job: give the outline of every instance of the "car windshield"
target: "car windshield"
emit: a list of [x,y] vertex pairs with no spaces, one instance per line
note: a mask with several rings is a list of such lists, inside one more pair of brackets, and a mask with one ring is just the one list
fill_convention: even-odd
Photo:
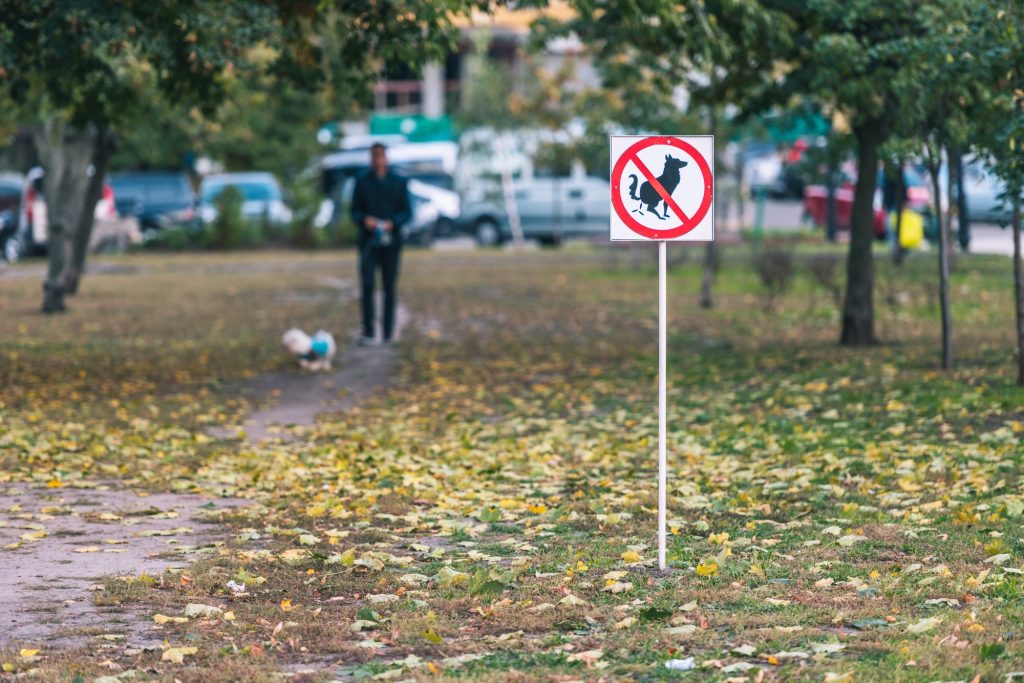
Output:
[[189,196],[188,182],[183,178],[173,176],[163,177],[132,177],[111,177],[110,182],[118,202],[158,203],[176,201],[187,201]]
[[280,193],[277,187],[267,182],[259,181],[239,181],[218,183],[209,185],[204,188],[202,198],[203,203],[211,203],[229,186],[236,187],[241,193],[244,201],[270,201],[280,199]]
[[121,179],[111,178],[110,183],[115,193],[117,201],[135,201],[142,202],[144,197],[143,183],[130,179]]

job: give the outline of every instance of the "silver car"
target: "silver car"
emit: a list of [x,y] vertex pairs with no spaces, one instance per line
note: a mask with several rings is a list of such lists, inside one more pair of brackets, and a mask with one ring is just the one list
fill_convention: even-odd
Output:
[[525,238],[537,239],[542,245],[553,246],[570,237],[607,237],[609,230],[609,211],[610,183],[604,178],[586,175],[578,168],[568,176],[556,177],[536,177],[514,183],[514,196]]
[[202,180],[199,190],[199,203],[197,212],[200,222],[204,224],[212,223],[216,219],[217,211],[215,200],[228,186],[235,186],[243,196],[242,213],[244,218],[254,220],[265,219],[272,224],[284,224],[292,221],[292,210],[284,203],[282,190],[276,179],[272,174],[264,172],[246,172],[242,173],[228,173],[209,175]]

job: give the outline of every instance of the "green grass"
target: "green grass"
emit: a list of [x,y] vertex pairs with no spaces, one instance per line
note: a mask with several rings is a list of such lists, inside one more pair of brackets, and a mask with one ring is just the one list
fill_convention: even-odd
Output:
[[[288,324],[330,328],[340,339],[355,326],[356,306],[331,288],[336,278],[354,278],[352,255],[282,253],[125,258],[136,274],[89,276],[67,316],[47,320],[33,313],[38,282],[12,278],[0,293],[0,379],[7,388],[0,406],[0,481],[119,478],[134,487],[229,493],[252,500],[253,507],[218,524],[259,530],[260,540],[234,540],[212,556],[156,583],[106,583],[96,601],[177,616],[188,602],[222,605],[236,617],[163,626],[170,644],[195,643],[200,650],[182,666],[161,661],[159,651],[117,659],[123,667],[154,668],[160,677],[220,681],[226,673],[310,666],[329,678],[343,660],[347,671],[431,680],[549,680],[554,676],[636,681],[753,679],[757,670],[725,669],[743,663],[765,670],[765,680],[822,680],[828,673],[858,681],[998,680],[1024,665],[1017,639],[1024,605],[1020,527],[1023,393],[1014,386],[1010,261],[991,257],[960,257],[953,278],[957,370],[940,372],[933,256],[916,255],[898,269],[879,253],[876,304],[879,347],[838,348],[838,316],[830,295],[808,272],[809,255],[832,248],[802,243],[796,247],[797,277],[770,309],[745,247],[724,250],[712,310],[698,307],[699,252],[691,250],[670,276],[669,575],[655,573],[656,281],[652,260],[609,249],[576,249],[547,253],[408,253],[400,291],[415,320],[405,335],[397,383],[350,413],[327,417],[292,442],[248,448],[202,435],[208,424],[235,424],[255,401],[232,390],[244,377],[292,366],[276,340]],[[60,680],[69,663],[92,671],[89,652],[48,656],[36,664],[43,680]],[[240,571],[267,579],[236,601],[223,585]],[[662,662],[691,655],[703,666],[695,675],[669,671]],[[612,571],[633,586],[620,594],[603,590]],[[382,620],[357,633],[350,628],[367,608]],[[297,528],[318,537],[315,546],[300,546]],[[372,604],[367,595],[398,594],[395,602]],[[627,565],[622,553],[637,551],[644,564]],[[956,607],[924,604],[939,597],[957,601]],[[16,653],[0,660],[25,669]],[[815,653],[835,641],[843,650]]]

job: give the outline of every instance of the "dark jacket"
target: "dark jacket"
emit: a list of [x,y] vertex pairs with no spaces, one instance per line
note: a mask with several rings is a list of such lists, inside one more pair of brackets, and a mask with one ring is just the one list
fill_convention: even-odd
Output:
[[379,219],[390,220],[396,225],[392,235],[392,245],[401,246],[401,227],[411,219],[411,206],[406,179],[389,172],[381,179],[371,171],[357,178],[354,190],[351,208],[351,216],[357,227],[358,243],[362,249],[373,237],[373,232],[365,229],[363,222],[367,216],[373,216]]

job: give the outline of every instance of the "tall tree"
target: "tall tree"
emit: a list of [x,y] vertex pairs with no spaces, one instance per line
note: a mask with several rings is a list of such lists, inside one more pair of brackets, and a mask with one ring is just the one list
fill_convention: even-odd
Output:
[[65,295],[76,291],[83,270],[94,208],[101,194],[112,131],[133,122],[139,74],[152,73],[169,107],[192,107],[212,115],[225,96],[228,73],[249,68],[245,58],[255,46],[264,45],[272,49],[272,75],[305,90],[324,89],[330,99],[345,100],[366,93],[381,60],[413,64],[442,55],[453,43],[456,33],[452,19],[471,8],[488,4],[483,0],[398,0],[386,3],[354,3],[343,0],[240,0],[232,3],[213,0],[35,0],[0,0],[0,85],[34,123],[33,136],[45,169],[44,191],[49,205],[50,227],[49,264],[43,299],[43,312],[63,312]]
[[76,292],[85,260],[95,206],[101,194],[114,126],[132,117],[135,97],[133,85],[139,71],[148,68],[155,72],[162,91],[172,98],[209,109],[220,94],[220,74],[244,45],[266,38],[272,8],[258,3],[228,3],[218,5],[182,0],[160,3],[82,2],[55,0],[27,3],[7,0],[0,1],[0,33],[3,37],[0,53],[0,74],[9,97],[21,104],[20,113],[32,121],[33,140],[46,173],[43,186],[49,209],[49,268],[44,286],[43,311],[50,313],[64,310],[64,295]]
[[[746,78],[731,78],[725,65],[744,64],[745,73],[759,74],[773,67],[771,52],[761,48],[775,41],[788,44],[790,25],[781,14],[765,12],[756,0],[690,0],[682,3],[665,0],[641,0],[624,4],[615,0],[572,0],[577,16],[565,22],[541,21],[538,26],[542,41],[556,35],[576,35],[587,46],[596,62],[606,88],[620,93],[619,97],[632,111],[665,112],[667,103],[676,113],[676,123],[667,130],[675,129],[683,120],[674,101],[680,90],[689,95],[689,111],[707,111],[712,133],[722,119],[720,112],[739,97],[738,92],[747,86]],[[700,301],[706,308],[712,304],[711,285],[717,261],[716,244],[706,244]],[[666,117],[659,115],[642,121],[636,129],[656,130],[657,123],[666,123]],[[716,174],[724,167],[716,157]]]
[[666,0],[638,0],[626,4],[608,0],[574,0],[579,17],[565,25],[594,50],[606,78],[646,79],[667,90],[690,81],[696,97],[741,105],[749,112],[786,104],[798,95],[812,98],[823,111],[841,113],[848,121],[857,145],[858,172],[851,218],[851,240],[847,262],[847,286],[842,319],[841,343],[853,345],[875,344],[873,292],[873,200],[878,176],[879,152],[900,116],[900,105],[910,77],[905,52],[905,37],[923,31],[918,0],[820,0],[689,0],[683,3]]
[[972,53],[979,62],[978,77],[990,84],[991,92],[972,112],[973,141],[979,150],[990,158],[995,173],[1003,182],[1006,188],[1002,200],[1012,208],[1011,226],[1014,246],[1013,263],[1017,352],[1017,383],[1024,387],[1024,269],[1021,240],[1021,203],[1024,192],[1024,65],[1024,9],[1019,2],[1007,3],[996,0],[979,0],[974,7],[971,28],[975,38]]
[[883,3],[876,0],[816,0],[799,4],[782,0],[764,0],[763,5],[772,11],[783,13],[792,22],[795,37],[789,50],[777,51],[778,65],[774,71],[762,75],[764,96],[777,99],[804,92],[819,101],[825,110],[841,112],[847,119],[857,144],[857,173],[851,219],[851,238],[847,261],[847,283],[842,316],[841,343],[849,345],[875,344],[873,287],[874,271],[872,251],[873,199],[877,185],[880,148],[892,132],[901,114],[900,103],[911,78],[905,53],[905,37],[921,34],[922,24],[917,12],[920,0],[891,0]]
[[[971,53],[974,32],[970,23],[973,0],[931,0],[920,5],[919,12],[924,30],[921,34],[906,37],[906,52],[912,75],[901,109],[903,113],[897,133],[924,145],[925,157],[932,183],[933,207],[938,230],[938,268],[942,334],[941,355],[943,369],[953,369],[953,327],[950,296],[950,271],[953,194],[949,194],[950,210],[943,214],[941,198],[942,194],[940,173],[944,150],[964,143],[969,128],[967,119],[968,111],[974,102],[986,96],[985,79],[979,77],[977,60]],[[947,158],[946,169],[952,174]]]

